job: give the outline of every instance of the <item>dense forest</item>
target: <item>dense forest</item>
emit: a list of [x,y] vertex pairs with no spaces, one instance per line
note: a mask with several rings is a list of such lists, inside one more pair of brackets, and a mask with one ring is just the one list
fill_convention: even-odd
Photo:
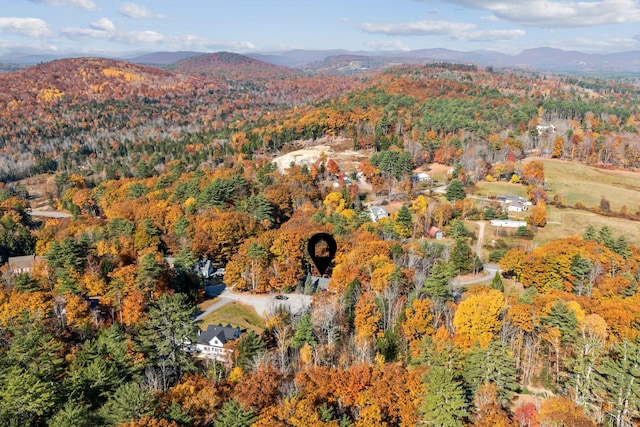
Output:
[[[519,73],[448,64],[413,65],[348,76],[313,74],[268,65],[233,54],[221,53],[185,60],[163,69],[101,59],[68,59],[0,75],[0,136],[2,183],[0,190],[0,256],[3,262],[17,256],[36,255],[31,271],[17,271],[5,263],[0,288],[0,426],[368,426],[630,426],[640,422],[640,248],[605,225],[575,229],[576,235],[533,246],[532,236],[546,225],[548,201],[543,158],[553,158],[611,169],[637,170],[640,162],[638,87],[609,80]],[[201,326],[193,320],[207,298],[204,279],[193,266],[205,260],[224,270],[223,283],[239,295],[308,295],[311,303],[295,313],[282,303],[266,313],[259,331],[247,330],[226,346],[232,356],[223,361],[202,358],[191,350]],[[482,199],[471,196],[479,181],[511,183],[527,195],[526,222],[511,233],[500,231],[483,243],[475,224],[510,219],[507,207],[495,195]],[[332,234],[338,243],[325,291],[313,282],[319,275],[308,252],[307,241],[319,231]],[[330,141],[336,151],[360,152],[365,158],[355,164],[323,153],[308,163],[275,164],[275,156],[320,143]],[[36,176],[51,183],[40,196],[72,217],[59,219],[31,215],[33,197],[21,179]],[[414,180],[416,168],[438,163],[447,169],[441,192]],[[371,203],[390,208],[388,218],[371,218]],[[485,263],[495,263],[496,274],[484,276]],[[604,197],[596,214],[610,213]],[[625,212],[625,218],[637,220],[638,213]]]

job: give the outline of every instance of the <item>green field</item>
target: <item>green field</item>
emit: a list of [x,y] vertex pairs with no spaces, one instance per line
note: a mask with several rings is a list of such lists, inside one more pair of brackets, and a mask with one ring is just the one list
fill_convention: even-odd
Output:
[[264,320],[258,315],[253,307],[235,301],[225,305],[211,313],[201,321],[200,328],[205,331],[209,325],[215,325],[219,324],[236,326],[242,329],[252,330],[259,334],[264,330],[265,326]]
[[577,201],[588,207],[595,207],[599,205],[603,196],[610,202],[611,209],[618,211],[625,204],[629,212],[634,212],[639,209],[640,199],[640,173],[627,171],[607,170],[590,167],[581,164],[549,159],[543,160],[547,185],[551,191],[551,197],[556,194],[560,195],[567,205],[574,206]]
[[[557,194],[564,200],[566,205],[572,207],[579,201],[587,207],[599,207],[602,196],[608,200],[612,211],[618,211],[625,205],[628,211],[633,213],[640,209],[640,173],[627,171],[605,170],[574,163],[551,159],[542,159],[545,168],[546,186],[550,190],[547,195],[550,200]],[[633,245],[640,245],[640,222],[604,216],[586,211],[569,208],[560,209],[548,205],[548,224],[543,228],[538,230],[533,241],[533,246],[539,246],[560,238],[583,234],[587,226],[591,225],[598,229],[605,225],[612,229],[615,235],[623,235]],[[503,182],[483,182],[478,183],[475,195],[484,198],[489,194],[502,195],[515,195],[526,197],[526,185]],[[520,219],[524,219],[528,214],[520,214]],[[488,235],[494,230],[487,229]]]
[[514,195],[526,198],[527,194],[527,187],[521,184],[515,184],[508,182],[491,182],[481,181],[476,184],[477,190],[475,193],[476,196],[487,198],[490,193],[497,196]]

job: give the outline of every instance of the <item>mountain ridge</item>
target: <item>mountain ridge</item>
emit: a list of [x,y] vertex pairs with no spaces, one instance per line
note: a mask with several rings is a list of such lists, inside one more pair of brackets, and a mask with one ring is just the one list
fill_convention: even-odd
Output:
[[[400,64],[439,62],[452,62],[504,68],[511,68],[557,72],[597,73],[602,72],[625,72],[640,73],[640,50],[606,53],[588,53],[572,50],[565,50],[548,47],[537,47],[524,50],[516,54],[510,54],[486,50],[460,51],[443,48],[430,48],[407,51],[353,51],[341,49],[317,50],[292,50],[280,53],[258,53],[236,54],[281,67],[295,68],[305,71],[314,71],[325,70],[327,58],[336,57],[346,59],[350,56],[357,56],[359,61],[376,64],[379,68]],[[213,52],[178,51],[174,52],[154,52],[127,58],[123,57],[103,56],[109,59],[115,59],[138,64],[146,64],[169,67],[180,61],[198,56],[207,55]],[[0,58],[0,63],[30,65],[53,60],[82,56],[71,54],[66,56],[42,55],[31,55],[22,57]],[[349,66],[343,64],[339,67],[335,58],[333,58],[335,72]]]

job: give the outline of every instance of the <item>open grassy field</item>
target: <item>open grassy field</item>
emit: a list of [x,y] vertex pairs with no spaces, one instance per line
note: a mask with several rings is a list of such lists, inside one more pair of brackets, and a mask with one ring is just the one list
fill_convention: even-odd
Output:
[[[578,201],[589,207],[596,207],[600,205],[601,198],[605,197],[610,203],[611,210],[618,211],[625,205],[630,213],[640,209],[640,173],[636,172],[613,170],[605,170],[555,159],[535,159],[543,162],[549,191],[547,198],[551,199],[558,193],[566,205],[573,207]],[[615,235],[624,235],[633,245],[640,245],[640,222],[598,215],[594,213],[570,208],[560,209],[548,206],[547,211],[548,215],[546,227],[538,230],[532,243],[536,246],[541,246],[555,239],[583,234],[587,226],[591,225],[598,229],[605,225],[612,229]],[[526,197],[526,189],[525,185],[503,182],[479,182],[475,196],[484,197],[491,193],[498,195],[515,195]],[[489,226],[487,232],[491,235],[494,230]],[[523,219],[528,215],[524,212],[518,219]]]
[[486,198],[489,194],[493,194],[497,196],[515,195],[526,198],[527,194],[526,186],[519,184],[515,184],[508,182],[492,182],[480,181],[475,185],[478,189],[475,193],[477,196]]
[[589,212],[572,209],[559,209],[552,207],[548,207],[547,212],[547,225],[536,233],[534,242],[539,246],[560,238],[572,236],[577,234],[582,235],[588,226],[591,225],[598,229],[605,225],[609,227],[613,232],[615,236],[624,235],[628,242],[634,245],[640,245],[640,222],[612,217],[608,217]]
[[612,210],[618,211],[625,204],[630,212],[634,212],[639,209],[640,199],[640,173],[627,171],[599,169],[575,163],[552,159],[543,159],[547,187],[552,191],[551,195],[559,194],[568,206],[574,206],[577,201],[588,207],[598,207],[603,196],[610,202]]
[[209,325],[214,325],[222,323],[223,325],[230,324],[233,326],[237,326],[243,329],[252,330],[259,334],[264,330],[265,326],[263,318],[257,314],[254,308],[248,305],[233,301],[214,311],[204,318],[200,325],[202,330],[206,330]]

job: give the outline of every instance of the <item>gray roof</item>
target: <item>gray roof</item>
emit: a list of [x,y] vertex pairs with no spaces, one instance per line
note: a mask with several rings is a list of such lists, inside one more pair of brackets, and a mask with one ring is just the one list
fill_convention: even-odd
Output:
[[44,260],[45,258],[41,256],[31,255],[25,255],[27,256],[8,257],[8,263],[12,268],[17,269],[32,269],[36,261]]
[[222,344],[226,344],[229,340],[230,341],[237,339],[243,331],[238,327],[232,327],[231,325],[223,326],[220,324],[218,325],[209,325],[206,331],[200,333],[197,339],[199,343],[204,344],[209,344],[211,340],[216,336]]
[[377,216],[384,215],[388,215],[388,214],[387,210],[384,207],[380,206],[373,206],[369,208],[372,213]]

